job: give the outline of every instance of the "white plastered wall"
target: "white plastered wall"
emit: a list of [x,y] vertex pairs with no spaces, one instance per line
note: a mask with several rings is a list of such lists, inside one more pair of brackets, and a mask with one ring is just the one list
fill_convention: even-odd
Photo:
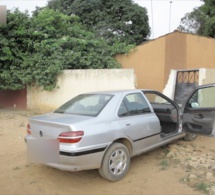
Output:
[[200,68],[199,71],[199,85],[209,84],[211,83],[215,83],[215,69],[210,69]]
[[[176,81],[177,74],[177,70],[171,70],[170,73],[168,81],[163,91],[164,94],[171,99],[174,100],[175,91]],[[198,86],[206,84],[215,83],[215,69],[211,69],[201,68],[199,70],[199,81]]]
[[79,94],[88,92],[99,91],[111,90],[126,89],[135,89],[136,81],[133,69],[88,69],[84,70],[65,70],[59,75],[57,84],[57,88],[49,92],[37,87],[27,87],[27,108],[30,110],[38,111],[42,112],[51,111],[55,109],[73,97]]
[[177,70],[171,70],[169,76],[168,81],[163,91],[163,94],[170,98],[170,99],[174,100],[175,90],[176,80],[177,74]]

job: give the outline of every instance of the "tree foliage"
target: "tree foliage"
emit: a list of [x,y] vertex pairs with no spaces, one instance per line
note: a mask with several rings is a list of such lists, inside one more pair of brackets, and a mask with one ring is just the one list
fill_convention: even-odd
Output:
[[181,22],[178,28],[180,30],[184,32],[192,33],[200,35],[207,36],[215,38],[215,0],[203,0],[204,2],[204,4],[203,5],[199,7],[194,9],[191,13],[187,13],[181,20]]
[[119,1],[111,0],[63,0],[50,0],[48,3],[48,7],[53,9],[58,10],[68,15],[75,15],[79,16],[82,23],[86,26],[88,30],[95,32],[98,36],[102,37],[112,44],[117,41],[124,42],[130,44],[140,44],[146,40],[150,34],[150,28],[148,22],[148,17],[146,9],[132,2],[132,0],[117,0]]
[[110,47],[104,39],[98,39],[96,35],[86,30],[80,22],[78,16],[69,16],[64,14],[59,11],[55,11],[51,9],[41,9],[34,13],[33,17],[29,17],[28,13],[22,13],[17,9],[13,12],[8,11],[7,25],[0,26],[0,45],[1,49],[0,58],[0,89],[10,89],[15,90],[24,88],[27,85],[34,85],[43,87],[46,90],[51,90],[56,86],[57,76],[63,69],[75,69],[98,68],[118,68],[120,65],[111,57],[117,53],[127,53],[131,47],[123,43],[117,42]]
[[27,51],[29,48],[28,40],[32,39],[31,38],[31,33],[29,29],[26,29],[26,26],[30,26],[29,17],[27,13],[21,13],[16,9],[12,15],[9,11],[7,21],[7,25],[0,26],[0,46],[1,50],[0,57],[0,89],[18,89],[22,88],[26,78],[23,72],[26,72],[22,62],[27,55]]

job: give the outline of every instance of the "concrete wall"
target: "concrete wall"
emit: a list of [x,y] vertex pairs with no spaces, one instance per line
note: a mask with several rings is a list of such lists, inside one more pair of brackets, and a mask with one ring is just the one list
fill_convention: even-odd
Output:
[[215,39],[204,37],[187,34],[186,37],[187,35],[187,69],[204,68],[211,69],[215,68]]
[[135,73],[137,77],[137,88],[150,88],[155,89],[159,91],[163,90],[167,84],[169,75],[172,69],[177,70],[195,69],[202,68],[211,69],[215,68],[215,39],[194,35],[180,32],[178,31],[171,33],[138,46],[135,50],[127,55],[117,55],[115,58],[121,63],[123,68],[134,68]]
[[115,56],[116,60],[121,63],[123,68],[133,68],[135,74],[137,78],[137,88],[142,88],[159,90],[163,89],[164,83],[164,74],[165,68],[164,64],[165,60],[165,39],[161,38],[155,41],[151,41],[142,45],[140,45],[137,47],[130,53],[126,55],[119,55]]
[[[175,92],[176,79],[177,75],[177,70],[171,70],[170,73],[167,84],[166,85],[164,88],[163,93],[168,97],[173,100],[174,100]],[[200,68],[199,71],[199,81],[198,85],[200,86],[201,85],[213,83],[215,83],[215,69],[210,69]]]
[[186,34],[173,33],[168,36],[165,36],[165,54],[164,73],[164,82],[163,80],[164,85],[167,83],[171,68],[172,69],[179,70],[186,69],[187,67],[187,41]]
[[59,87],[50,92],[44,91],[40,88],[32,87],[28,87],[27,92],[27,108],[31,110],[40,111],[51,111],[55,109],[73,97],[79,94],[88,92],[109,90],[124,89],[135,89],[135,78],[134,71],[131,69],[90,69],[92,70],[86,69],[88,70],[66,70],[59,76],[57,86]]
[[166,86],[165,86],[163,91],[162,92],[162,93],[171,99],[174,100],[175,94],[176,81],[177,77],[177,70],[171,70],[169,76]]
[[[205,90],[201,91],[203,93],[199,93],[198,102],[199,103],[201,107],[214,107],[215,103],[214,104],[215,96],[215,89],[203,89]],[[215,69],[208,69],[203,68],[199,69],[199,85],[209,84],[211,83],[215,83]],[[204,101],[202,102],[200,101],[204,99]]]
[[200,68],[199,71],[199,85],[209,84],[211,83],[215,83],[215,69],[210,69]]

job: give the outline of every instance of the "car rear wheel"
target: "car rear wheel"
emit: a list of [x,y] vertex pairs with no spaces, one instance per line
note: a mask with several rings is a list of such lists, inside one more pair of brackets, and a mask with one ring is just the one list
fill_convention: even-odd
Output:
[[130,164],[130,157],[129,152],[126,146],[120,143],[115,143],[111,145],[105,154],[103,159],[102,164],[99,170],[100,175],[104,178],[110,181],[118,181],[122,179],[126,174],[128,171]]

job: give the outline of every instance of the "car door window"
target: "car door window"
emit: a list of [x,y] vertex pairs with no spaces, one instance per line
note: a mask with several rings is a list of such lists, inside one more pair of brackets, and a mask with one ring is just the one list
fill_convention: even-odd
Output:
[[121,103],[118,113],[118,116],[122,117],[125,116],[129,116],[138,115],[146,113],[150,113],[151,111],[147,102],[141,93],[135,93],[127,95],[126,95]]
[[[174,102],[164,95],[158,92],[154,91],[143,91],[144,94],[151,104],[153,108],[155,113],[159,119],[163,128],[163,132],[168,133],[173,132],[177,130],[178,121],[179,117],[178,108],[176,104]],[[171,129],[170,127],[171,125]]]
[[97,116],[110,100],[112,97],[112,95],[104,94],[84,94],[75,97],[66,103],[56,110],[53,112],[58,113],[73,114],[77,115],[96,116]]
[[201,86],[195,90],[195,91],[188,99],[183,109],[183,130],[190,133],[206,135],[211,136],[215,136],[215,126],[214,128],[215,120],[215,89],[214,85],[210,86]]
[[198,90],[194,92],[192,96],[190,98],[187,105],[185,106],[192,108],[204,108],[215,107],[215,88],[213,87],[209,87],[207,88],[203,88]]

